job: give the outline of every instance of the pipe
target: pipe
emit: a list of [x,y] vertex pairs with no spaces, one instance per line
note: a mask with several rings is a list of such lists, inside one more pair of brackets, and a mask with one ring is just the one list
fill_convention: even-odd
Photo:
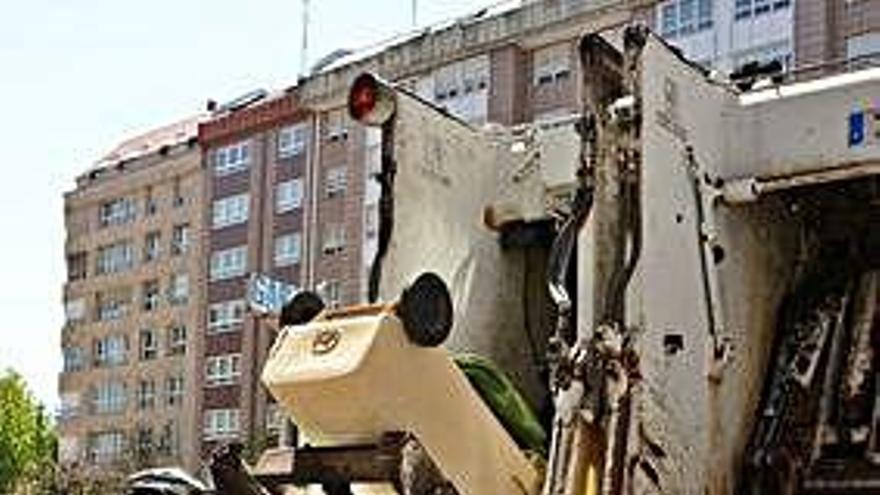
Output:
[[686,153],[686,168],[691,181],[696,214],[696,223],[701,275],[708,331],[713,345],[713,358],[708,377],[714,382],[720,381],[724,368],[728,361],[725,324],[721,293],[721,285],[717,269],[713,265],[721,261],[724,252],[720,245],[715,244],[715,232],[717,232],[717,224],[714,213],[714,196],[707,198],[702,180],[702,171],[695,157],[693,148],[688,145]]
[[726,204],[737,205],[755,202],[763,196],[776,192],[796,188],[818,185],[832,182],[856,179],[880,175],[880,162],[872,161],[863,161],[842,164],[837,167],[783,175],[775,177],[761,178],[754,176],[724,181],[724,185],[721,188],[721,198]]
[[553,243],[548,264],[547,277],[548,290],[557,309],[557,319],[552,339],[548,347],[549,361],[551,365],[551,379],[550,388],[554,395],[555,412],[553,422],[547,472],[542,493],[546,495],[562,495],[569,492],[566,482],[571,466],[572,451],[578,424],[577,418],[584,395],[583,377],[571,376],[572,371],[568,363],[571,354],[570,337],[571,299],[566,286],[566,278],[572,253],[576,247],[578,234],[590,214],[594,198],[592,182],[587,180],[592,171],[591,165],[595,162],[595,121],[591,114],[582,118],[583,146],[581,152],[581,165],[580,186],[575,199],[571,216],[567,219]]
[[308,224],[306,231],[308,235],[306,244],[308,248],[306,252],[308,269],[306,282],[303,286],[315,291],[317,282],[315,278],[316,274],[317,254],[319,247],[317,242],[320,237],[317,232],[318,224],[317,219],[318,199],[320,183],[321,137],[321,123],[319,114],[316,110],[312,115],[313,125],[312,146],[307,150],[308,178],[310,189],[309,198],[310,206],[305,217]]

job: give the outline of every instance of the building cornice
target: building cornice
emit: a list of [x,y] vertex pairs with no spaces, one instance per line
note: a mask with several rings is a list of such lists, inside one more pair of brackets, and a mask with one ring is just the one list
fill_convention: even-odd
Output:
[[208,148],[224,144],[246,135],[261,132],[285,123],[305,119],[308,115],[308,110],[300,106],[295,89],[290,89],[280,96],[254,104],[254,105],[217,116],[199,125],[198,136],[200,145],[204,148]]
[[556,34],[558,38],[573,37],[622,25],[632,20],[635,12],[654,6],[659,0],[545,0],[527,4],[488,18],[463,18],[436,31],[426,30],[374,54],[339,67],[312,75],[300,82],[298,87],[301,103],[317,110],[342,104],[345,92],[354,78],[364,71],[374,72],[389,80],[398,80],[414,76],[437,67],[512,44],[527,46],[526,37],[537,36],[536,44],[545,44],[555,41],[548,33]]

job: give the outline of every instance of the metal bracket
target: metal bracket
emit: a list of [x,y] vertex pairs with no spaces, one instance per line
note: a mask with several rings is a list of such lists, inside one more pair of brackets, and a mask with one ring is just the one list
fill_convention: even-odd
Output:
[[328,495],[350,495],[352,483],[390,483],[401,495],[457,495],[455,489],[442,475],[434,463],[412,435],[400,432],[384,434],[377,443],[343,446],[284,448],[270,449],[264,453],[255,467],[249,472],[240,456],[242,449],[240,445],[228,445],[213,455],[210,467],[219,495],[259,495],[284,493],[284,486],[321,485]]

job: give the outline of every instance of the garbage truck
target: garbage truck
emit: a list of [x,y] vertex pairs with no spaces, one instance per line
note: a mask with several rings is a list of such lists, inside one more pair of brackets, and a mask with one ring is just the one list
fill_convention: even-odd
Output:
[[262,381],[300,431],[296,445],[267,451],[256,466],[244,466],[234,446],[216,453],[211,468],[219,493],[373,493],[490,495],[867,493],[880,490],[880,445],[878,268],[880,248],[880,68],[806,78],[758,65],[731,80],[705,70],[642,26],[629,26],[612,34],[586,34],[580,42],[582,111],[569,118],[508,128],[471,126],[408,90],[366,72],[353,80],[347,105],[354,120],[381,131],[379,245],[369,276],[369,303],[331,310],[313,293],[299,292],[281,314],[283,326],[263,371]]

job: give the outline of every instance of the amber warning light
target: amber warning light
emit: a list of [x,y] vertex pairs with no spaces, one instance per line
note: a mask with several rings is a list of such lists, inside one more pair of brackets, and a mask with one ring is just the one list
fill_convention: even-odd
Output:
[[379,126],[389,121],[395,113],[396,105],[394,90],[388,85],[368,72],[357,77],[352,85],[349,95],[348,102],[349,112],[352,118],[366,125]]

